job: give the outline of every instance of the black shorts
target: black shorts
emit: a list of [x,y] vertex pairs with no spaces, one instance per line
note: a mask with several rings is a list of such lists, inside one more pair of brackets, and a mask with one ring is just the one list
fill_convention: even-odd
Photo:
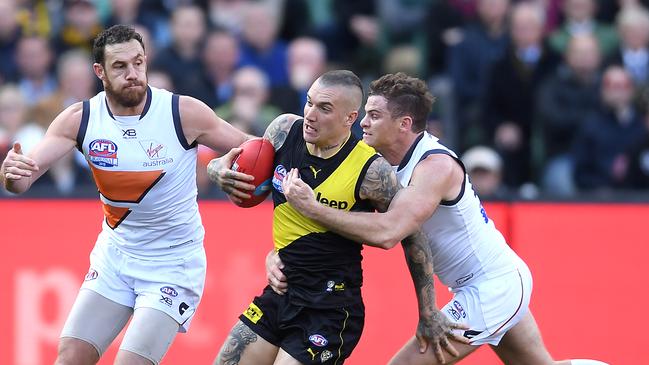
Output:
[[255,297],[253,301],[243,314],[238,318],[257,334],[272,344],[281,348],[303,364],[342,364],[351,353],[359,341],[364,325],[364,306],[362,302],[351,306],[329,309],[320,309],[294,305],[289,302],[287,295],[281,296],[272,291],[271,287],[266,287],[261,296]]

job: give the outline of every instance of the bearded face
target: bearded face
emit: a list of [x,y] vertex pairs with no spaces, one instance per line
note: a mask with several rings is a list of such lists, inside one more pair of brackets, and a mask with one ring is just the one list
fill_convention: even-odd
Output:
[[103,65],[95,64],[95,71],[102,81],[106,94],[111,101],[125,108],[130,108],[138,106],[145,98],[147,91],[146,60],[142,46],[138,41],[133,39],[127,42],[115,44],[107,45],[104,50],[104,54],[105,60]]
[[147,90],[147,79],[145,74],[143,81],[135,80],[131,81],[124,85],[114,84],[108,77],[104,82],[104,89],[109,98],[120,105],[127,108],[134,107],[141,103],[145,98]]

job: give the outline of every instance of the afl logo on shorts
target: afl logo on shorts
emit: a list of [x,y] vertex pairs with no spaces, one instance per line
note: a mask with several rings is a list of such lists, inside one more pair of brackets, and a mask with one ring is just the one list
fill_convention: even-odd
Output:
[[310,336],[309,337],[309,341],[316,346],[321,347],[323,347],[327,345],[328,344],[328,340],[323,336],[319,334],[314,334]]
[[283,194],[282,183],[283,179],[286,177],[287,173],[286,168],[282,165],[280,164],[275,168],[272,180],[273,187],[279,192]]
[[169,286],[165,286],[160,288],[160,291],[165,294],[170,295],[168,296],[174,297],[178,296],[178,292],[173,288]]
[[118,148],[116,144],[110,140],[102,139],[97,139],[90,142],[89,147],[89,161],[98,166],[105,167],[113,167],[118,165],[118,161],[117,152]]
[[98,276],[98,272],[95,270],[91,268],[90,268],[88,272],[85,276],[84,281],[88,281],[96,279]]

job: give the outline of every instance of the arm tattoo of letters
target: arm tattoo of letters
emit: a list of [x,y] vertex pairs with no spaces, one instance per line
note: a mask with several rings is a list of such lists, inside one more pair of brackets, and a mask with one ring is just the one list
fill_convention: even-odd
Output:
[[365,199],[370,200],[376,209],[381,212],[386,212],[392,199],[400,188],[400,186],[393,168],[384,158],[380,157],[373,161],[367,171],[360,188],[360,196]]
[[434,275],[433,264],[433,254],[429,244],[427,235],[422,231],[418,231],[413,234],[405,238],[402,243],[406,260],[415,288],[419,306],[420,314],[432,314],[436,308],[433,275]]
[[248,345],[257,341],[257,335],[247,326],[241,322],[238,322],[233,328],[220,351],[220,352],[214,365],[237,365],[241,359],[241,356],[247,346]]

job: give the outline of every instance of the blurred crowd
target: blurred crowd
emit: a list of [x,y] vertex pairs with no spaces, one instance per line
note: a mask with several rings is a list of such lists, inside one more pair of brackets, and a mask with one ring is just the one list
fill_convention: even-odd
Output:
[[[68,105],[91,97],[102,88],[93,71],[89,53],[95,35],[113,24],[132,24],[143,36],[148,59],[150,85],[201,99],[226,121],[250,133],[260,136],[270,121],[283,112],[301,114],[309,85],[324,71],[335,68],[351,69],[367,83],[383,74],[400,71],[427,80],[437,100],[428,124],[429,130],[460,155],[480,196],[499,199],[550,197],[561,198],[619,191],[641,191],[649,186],[649,0],[189,0],[1,0],[0,5],[0,159],[15,140],[21,141],[26,152],[41,138],[54,117]],[[83,157],[76,151],[52,168],[34,188],[36,196],[86,196],[96,194]],[[198,180],[200,197],[222,197],[208,181],[204,168],[215,152],[201,148]]]

